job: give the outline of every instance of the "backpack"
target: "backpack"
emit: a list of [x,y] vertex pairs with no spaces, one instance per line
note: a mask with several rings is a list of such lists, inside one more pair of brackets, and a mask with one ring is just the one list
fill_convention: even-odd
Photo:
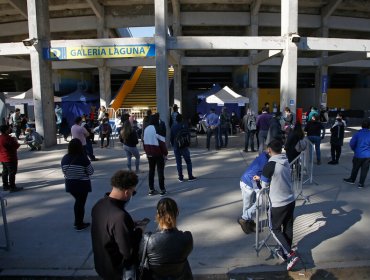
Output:
[[103,123],[101,128],[101,132],[104,136],[105,135],[109,134],[110,130],[110,124],[106,123]]
[[186,128],[181,128],[177,134],[176,133],[175,139],[175,143],[177,143],[178,148],[182,148],[189,147],[191,139],[189,130]]
[[256,118],[253,116],[251,116],[248,118],[247,129],[251,131],[251,130],[255,130],[257,129],[256,124]]

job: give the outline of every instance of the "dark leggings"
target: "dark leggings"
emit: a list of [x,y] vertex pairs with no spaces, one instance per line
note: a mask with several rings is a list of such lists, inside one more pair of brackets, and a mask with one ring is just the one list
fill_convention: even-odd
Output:
[[75,199],[74,210],[75,220],[74,224],[75,226],[82,225],[83,223],[84,216],[85,210],[85,204],[87,199],[88,193],[89,192],[70,192],[71,194]]

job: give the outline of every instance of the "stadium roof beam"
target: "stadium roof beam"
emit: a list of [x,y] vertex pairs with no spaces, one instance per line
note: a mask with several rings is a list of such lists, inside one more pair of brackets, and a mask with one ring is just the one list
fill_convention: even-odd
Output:
[[326,23],[331,16],[339,5],[341,4],[342,0],[331,0],[324,8],[323,6],[321,13],[323,22]]
[[270,59],[270,58],[275,56],[281,54],[282,50],[264,50],[252,56],[252,58],[251,62],[253,65],[257,65],[266,60]]
[[97,0],[86,0],[87,2],[90,6],[94,12],[98,19],[104,19],[104,7],[100,4],[99,4]]
[[8,0],[9,4],[15,9],[24,17],[27,19],[28,18],[27,5],[27,1],[23,0]]
[[365,52],[348,52],[340,54],[324,57],[322,60],[322,65],[331,65],[340,63],[351,62],[359,60],[366,60],[367,58],[367,53]]

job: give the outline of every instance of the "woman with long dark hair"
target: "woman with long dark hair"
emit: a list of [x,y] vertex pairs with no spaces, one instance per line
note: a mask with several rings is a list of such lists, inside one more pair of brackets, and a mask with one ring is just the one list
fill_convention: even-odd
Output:
[[302,128],[302,126],[300,122],[296,122],[293,129],[289,131],[285,145],[286,154],[288,159],[289,163],[293,161],[296,157],[300,155],[301,152],[296,150],[295,146],[297,145],[298,141],[302,140],[304,137],[304,132]]
[[87,199],[88,193],[92,191],[91,186],[90,176],[95,172],[87,156],[84,151],[84,149],[80,140],[75,138],[69,142],[68,149],[68,153],[62,158],[61,163],[62,170],[65,178],[65,184],[66,192],[68,192],[73,196],[75,200],[74,209],[74,227],[76,231],[81,231],[89,227],[90,223],[84,223],[85,204]]
[[123,146],[126,153],[127,161],[127,166],[130,171],[131,171],[131,167],[132,157],[133,155],[135,157],[135,161],[136,173],[140,172],[139,168],[140,160],[140,156],[139,152],[137,148],[138,141],[138,137],[136,132],[133,128],[130,121],[126,120],[124,123],[120,133],[123,140]]
[[[157,205],[156,221],[158,224],[158,231],[152,234],[145,234],[140,247],[141,258],[143,253],[144,253],[147,258],[149,267],[149,275],[143,279],[163,280],[167,279],[176,280],[189,280],[193,279],[191,269],[187,258],[190,254],[193,248],[193,240],[191,232],[187,231],[184,232],[177,229],[177,218],[179,214],[178,206],[174,200],[170,198],[162,198]],[[145,247],[147,252],[143,252]],[[146,242],[148,246],[144,246]]]

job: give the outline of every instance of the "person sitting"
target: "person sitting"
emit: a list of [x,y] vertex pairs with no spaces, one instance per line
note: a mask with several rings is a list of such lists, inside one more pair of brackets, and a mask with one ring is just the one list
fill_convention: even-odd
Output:
[[41,149],[41,145],[43,142],[43,137],[33,129],[31,128],[27,128],[25,132],[26,134],[26,136],[24,142],[26,144],[31,148],[30,151],[34,151],[36,150],[40,151]]
[[178,206],[174,200],[170,198],[162,198],[157,205],[156,221],[158,224],[158,231],[151,234],[147,232],[141,242],[139,253],[139,259],[141,259],[143,255],[147,257],[149,268],[148,274],[150,275],[150,279],[159,280],[165,279],[178,280],[192,280],[193,278],[191,269],[187,259],[193,248],[193,238],[191,232],[187,231],[184,232],[177,229],[176,222],[177,217],[179,214]]

